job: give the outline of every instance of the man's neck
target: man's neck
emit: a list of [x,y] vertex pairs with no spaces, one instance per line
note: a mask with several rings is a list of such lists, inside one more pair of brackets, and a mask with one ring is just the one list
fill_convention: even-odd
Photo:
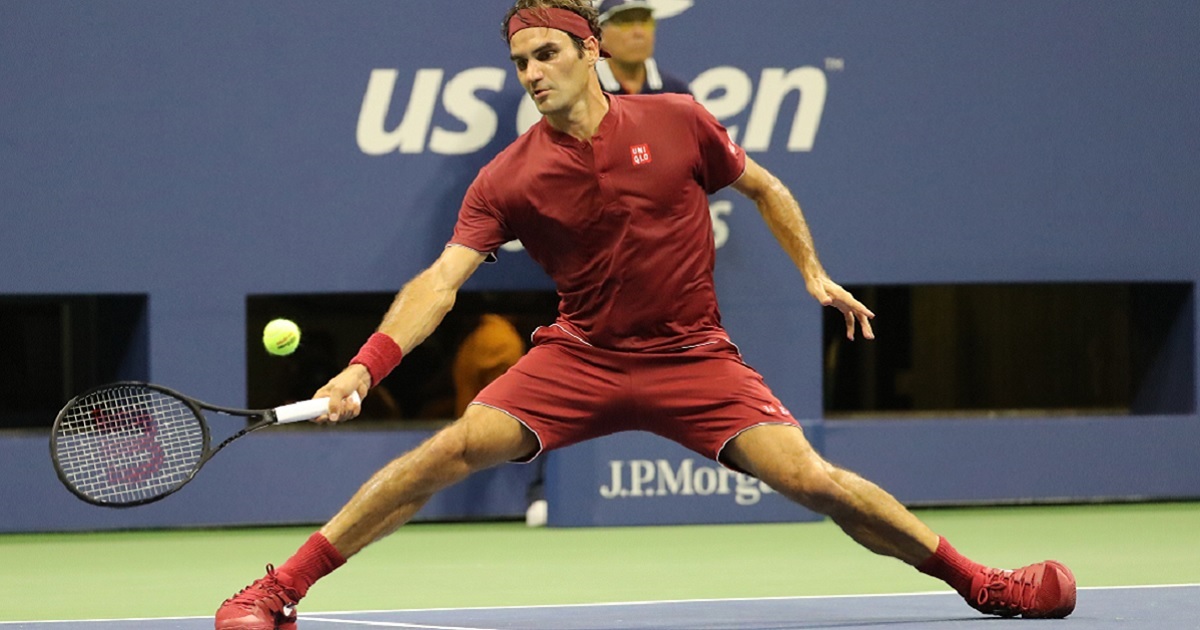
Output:
[[624,92],[628,94],[637,94],[641,92],[646,82],[647,74],[644,62],[621,62],[609,58],[608,63],[614,77],[621,85]]
[[594,77],[583,97],[568,111],[558,114],[547,114],[546,119],[550,126],[559,131],[587,143],[596,132],[609,109],[609,103],[601,88],[597,79]]

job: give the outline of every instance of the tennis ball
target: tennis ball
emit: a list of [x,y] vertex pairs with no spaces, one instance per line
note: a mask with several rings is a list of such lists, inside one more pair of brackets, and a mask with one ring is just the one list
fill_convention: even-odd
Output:
[[292,354],[297,348],[300,342],[301,334],[299,327],[291,320],[281,318],[270,321],[263,330],[263,343],[266,350],[272,355],[283,356]]

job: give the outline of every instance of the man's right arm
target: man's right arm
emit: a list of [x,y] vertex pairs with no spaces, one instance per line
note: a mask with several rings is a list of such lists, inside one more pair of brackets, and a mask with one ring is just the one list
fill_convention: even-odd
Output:
[[[376,331],[391,338],[404,353],[410,352],[433,332],[453,306],[459,289],[485,259],[486,255],[466,247],[450,245],[432,265],[412,278],[397,294]],[[364,397],[372,385],[371,376],[363,365],[355,363],[350,365],[315,393],[314,397],[330,396],[333,413],[328,419],[332,421],[348,420],[360,412],[359,405],[353,405],[347,398],[353,391]]]
[[416,276],[398,293],[377,330],[391,337],[406,354],[422,342],[433,332],[453,306],[459,289],[486,258],[484,254],[463,246],[452,245],[445,248],[441,256],[428,268]]
[[875,315],[843,287],[832,281],[818,259],[810,230],[795,198],[781,181],[747,156],[745,171],[733,184],[734,188],[755,202],[769,229],[803,275],[809,293],[823,305],[835,307],[844,315],[847,339],[854,340],[856,324],[861,327],[864,338],[875,338],[869,321]]

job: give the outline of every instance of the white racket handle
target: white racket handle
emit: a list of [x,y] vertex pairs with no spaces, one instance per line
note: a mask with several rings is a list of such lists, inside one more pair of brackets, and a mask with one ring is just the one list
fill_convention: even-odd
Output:
[[[282,424],[312,420],[328,413],[330,400],[327,396],[315,399],[298,402],[278,407],[273,410],[278,424]],[[361,404],[361,398],[357,392],[352,392],[349,398],[356,404]]]

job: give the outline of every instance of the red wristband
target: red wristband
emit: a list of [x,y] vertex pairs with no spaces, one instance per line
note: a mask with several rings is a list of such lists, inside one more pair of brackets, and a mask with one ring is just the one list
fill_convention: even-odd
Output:
[[368,371],[371,377],[371,387],[376,386],[399,364],[403,356],[403,352],[399,345],[388,335],[377,332],[371,335],[350,363],[363,365]]

